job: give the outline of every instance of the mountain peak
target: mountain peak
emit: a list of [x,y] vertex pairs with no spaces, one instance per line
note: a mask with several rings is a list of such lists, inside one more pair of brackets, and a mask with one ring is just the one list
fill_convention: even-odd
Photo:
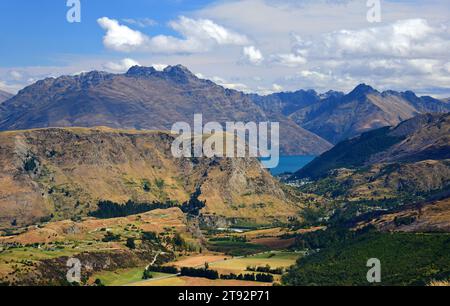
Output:
[[147,77],[154,76],[158,77],[172,80],[180,83],[184,83],[188,82],[188,80],[192,78],[196,78],[195,76],[189,69],[182,65],[176,65],[174,66],[167,66],[164,70],[160,71],[152,67],[134,66],[130,68],[126,74],[127,76],[142,77]]
[[362,83],[363,84],[359,84],[350,94],[367,94],[377,92],[374,88],[366,84]]
[[163,71],[164,74],[172,80],[181,83],[186,83],[190,80],[188,79],[196,78],[196,76],[188,69],[185,66],[181,65],[178,65],[174,66],[170,66],[166,67]]
[[166,73],[172,73],[176,72],[177,73],[192,74],[190,70],[186,67],[180,64],[172,66],[168,65],[163,71]]
[[127,71],[126,75],[129,76],[148,76],[152,75],[158,71],[153,67],[149,67],[137,66],[137,65],[132,67]]

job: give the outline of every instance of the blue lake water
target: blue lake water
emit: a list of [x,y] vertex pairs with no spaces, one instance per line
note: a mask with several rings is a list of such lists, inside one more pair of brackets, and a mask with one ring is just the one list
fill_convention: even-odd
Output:
[[[316,156],[281,156],[280,159],[278,167],[271,169],[269,169],[272,174],[273,175],[277,175],[289,172],[293,173],[299,170],[305,166],[312,161],[315,157]],[[264,164],[264,160],[262,160],[263,165]]]

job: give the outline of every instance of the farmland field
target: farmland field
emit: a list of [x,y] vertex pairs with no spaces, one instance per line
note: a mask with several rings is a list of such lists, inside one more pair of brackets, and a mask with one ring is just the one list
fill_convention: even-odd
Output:
[[[93,282],[97,279],[101,280],[102,284],[106,286],[122,286],[127,284],[134,283],[141,281],[145,267],[137,267],[139,268],[121,269],[113,272],[107,271],[96,274],[91,277],[91,282]],[[168,274],[160,273],[152,272],[151,274],[155,279],[162,277],[170,275]]]
[[167,266],[186,267],[198,267],[202,266],[206,263],[211,264],[215,262],[220,262],[230,258],[232,257],[221,255],[217,255],[213,254],[211,255],[200,255],[188,257],[183,257],[174,262],[173,262],[166,264]]
[[234,280],[211,280],[203,278],[183,277],[176,277],[172,278],[157,280],[151,280],[137,283],[131,285],[136,286],[199,286],[203,287],[212,286],[271,286],[271,284],[265,283],[254,282]]

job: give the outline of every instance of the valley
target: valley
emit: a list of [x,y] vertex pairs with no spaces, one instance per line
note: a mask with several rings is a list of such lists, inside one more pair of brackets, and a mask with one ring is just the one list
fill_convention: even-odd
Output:
[[[360,85],[348,94],[332,91],[322,95],[310,90],[260,96],[227,89],[197,77],[183,66],[170,66],[160,72],[153,68],[134,66],[125,74],[94,72],[37,81],[0,105],[0,285],[74,286],[241,286],[366,285],[367,259],[378,257],[385,266],[384,284],[408,286],[446,283],[450,278],[448,250],[450,219],[448,204],[450,177],[450,127],[447,101],[417,96],[411,92],[378,91],[367,85]],[[197,111],[207,120],[280,122],[281,160],[278,169],[265,170],[261,158],[187,157],[177,158],[172,153],[172,145],[178,136],[167,131],[174,120],[190,122]],[[68,281],[69,260],[80,261],[80,282]]]

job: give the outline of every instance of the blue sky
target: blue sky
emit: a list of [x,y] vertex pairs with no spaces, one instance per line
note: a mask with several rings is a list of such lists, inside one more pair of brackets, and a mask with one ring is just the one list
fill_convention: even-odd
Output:
[[419,93],[440,96],[450,96],[450,8],[447,0],[416,1],[412,0],[380,0],[380,22],[369,22],[367,15],[370,8],[365,0],[198,0],[194,1],[178,0],[155,1],[151,0],[81,0],[81,23],[68,23],[66,0],[1,0],[0,8],[0,89],[14,92],[42,78],[67,74],[74,74],[95,69],[121,73],[134,64],[162,67],[166,65],[183,64],[201,77],[208,78],[226,87],[264,94],[280,90],[313,89],[322,92],[331,89],[348,91],[363,81],[380,89],[413,90]]
[[74,54],[83,55],[102,54],[104,50],[101,40],[103,32],[97,24],[97,19],[101,17],[106,16],[117,19],[130,18],[150,18],[157,21],[159,25],[146,30],[149,34],[160,33],[168,34],[174,32],[164,26],[167,21],[177,17],[180,13],[198,9],[212,2],[204,0],[187,1],[179,0],[160,1],[156,0],[134,0],[130,1],[118,0],[81,0],[82,10],[82,22],[73,24],[66,22],[66,15],[68,8],[65,0],[42,0],[38,1],[22,0],[1,0],[0,5],[0,28],[7,31],[1,35],[3,44],[9,48],[0,48],[0,66],[9,67],[20,65],[48,65],[55,64],[55,60],[63,54]]

